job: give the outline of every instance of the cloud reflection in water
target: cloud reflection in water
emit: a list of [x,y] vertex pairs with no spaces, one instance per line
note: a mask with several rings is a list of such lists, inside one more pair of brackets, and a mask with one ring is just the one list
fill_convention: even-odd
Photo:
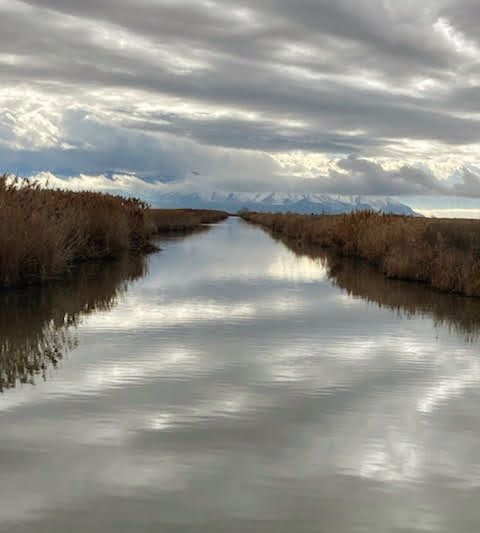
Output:
[[0,514],[13,531],[64,531],[67,521],[71,531],[84,531],[89,521],[111,532],[118,523],[137,530],[235,531],[317,532],[319,523],[327,531],[394,531],[422,529],[426,531],[469,531],[473,509],[468,504],[480,486],[477,456],[479,401],[476,333],[478,329],[477,301],[436,293],[419,286],[386,280],[362,265],[328,258],[300,257],[264,233],[237,220],[230,220],[207,233],[165,243],[163,252],[149,258],[149,274],[135,283],[111,308],[84,317],[76,332],[77,348],[59,370],[39,386],[10,390],[0,398],[2,431],[0,467],[9,484],[0,484]]

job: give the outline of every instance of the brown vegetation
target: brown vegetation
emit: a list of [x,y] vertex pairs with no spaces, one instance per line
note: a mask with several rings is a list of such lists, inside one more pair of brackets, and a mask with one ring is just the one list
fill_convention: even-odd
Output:
[[281,238],[295,241],[298,246],[307,246],[316,245],[332,249],[339,255],[359,257],[376,266],[388,277],[423,282],[439,290],[473,296],[480,296],[480,221],[418,218],[363,212],[341,215],[312,215],[253,213],[248,212],[241,215],[244,219],[262,226]]
[[144,250],[152,247],[150,239],[153,229],[146,204],[137,199],[90,192],[77,192],[43,189],[36,184],[9,178],[5,175],[0,177],[0,287],[41,282],[64,274],[75,263],[83,260],[115,257],[129,250]]
[[138,199],[91,192],[76,192],[41,188],[38,184],[16,179],[3,174],[0,178],[0,287],[38,283],[63,276],[75,264],[85,260],[116,257],[128,251],[146,251],[155,249],[151,241],[151,235],[193,231],[205,224],[218,222],[229,216],[223,211],[182,209],[150,209],[147,204]]
[[283,238],[282,242],[298,256],[307,256],[315,260],[319,260],[327,270],[327,275],[334,285],[345,290],[354,298],[360,298],[381,308],[386,308],[396,312],[400,315],[408,317],[419,316],[432,316],[435,325],[447,327],[450,331],[463,337],[468,342],[477,341],[480,336],[480,298],[469,298],[456,294],[429,289],[420,285],[399,279],[387,278],[374,266],[358,258],[350,257],[342,257],[333,250],[315,245],[308,246]]
[[165,233],[173,233],[178,232],[183,233],[192,231],[198,229],[204,224],[216,223],[228,218],[228,213],[222,211],[193,209],[151,209],[149,213],[156,227],[156,232],[160,234]]

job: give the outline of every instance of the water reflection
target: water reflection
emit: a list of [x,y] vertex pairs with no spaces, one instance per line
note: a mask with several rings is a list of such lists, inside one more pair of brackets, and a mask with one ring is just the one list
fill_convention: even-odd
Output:
[[283,243],[298,256],[319,260],[325,268],[327,277],[338,287],[346,290],[349,296],[362,299],[375,304],[380,308],[385,308],[395,311],[401,316],[409,317],[422,316],[428,316],[432,317],[437,327],[446,327],[452,332],[462,336],[466,341],[471,342],[478,340],[480,333],[480,298],[471,298],[437,291],[418,283],[387,278],[375,268],[364,261],[345,257],[340,257],[332,252],[317,246],[308,246],[286,239],[282,239]]
[[97,311],[107,311],[112,309],[130,282],[144,275],[146,271],[146,259],[136,255],[127,255],[112,262],[89,263],[80,266],[68,281],[61,284],[0,292],[0,392],[16,386],[17,382],[34,384],[36,377],[40,376],[45,379],[48,365],[56,366],[59,360],[69,351],[77,346],[76,328],[81,318]]
[[[254,227],[232,219],[192,238],[165,242],[162,253],[149,257],[149,273],[136,282],[111,309],[84,315],[74,334],[79,346],[47,380],[34,387],[19,387],[0,397],[0,531],[10,533],[124,531],[184,533],[233,533],[402,532],[469,533],[478,529],[477,506],[480,489],[478,454],[480,399],[480,364],[477,345],[443,327],[435,303],[411,297],[412,309],[395,301],[357,296],[377,293],[354,280],[359,270],[337,271],[342,265],[293,252]],[[335,279],[353,290],[338,289]]]

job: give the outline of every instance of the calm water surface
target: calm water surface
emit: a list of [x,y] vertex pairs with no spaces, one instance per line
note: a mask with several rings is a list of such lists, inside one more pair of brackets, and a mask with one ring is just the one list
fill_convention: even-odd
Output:
[[7,293],[0,296],[0,514],[0,532],[111,532],[126,531],[193,532],[473,532],[480,527],[480,363],[477,336],[480,326],[480,304],[474,300],[438,294],[412,284],[388,281],[361,265],[298,255],[260,230],[234,218],[203,233],[162,243],[163,251],[144,260],[130,258],[101,267],[91,266],[63,287]]

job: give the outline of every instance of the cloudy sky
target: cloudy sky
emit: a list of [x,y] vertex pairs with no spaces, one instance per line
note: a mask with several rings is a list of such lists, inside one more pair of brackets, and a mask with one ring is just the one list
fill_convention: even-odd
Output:
[[120,189],[151,197],[168,190],[282,191],[393,195],[423,207],[480,207],[480,10],[475,0],[251,0],[0,0],[0,164],[3,170],[29,176],[48,176],[52,184],[64,179],[73,187]]

